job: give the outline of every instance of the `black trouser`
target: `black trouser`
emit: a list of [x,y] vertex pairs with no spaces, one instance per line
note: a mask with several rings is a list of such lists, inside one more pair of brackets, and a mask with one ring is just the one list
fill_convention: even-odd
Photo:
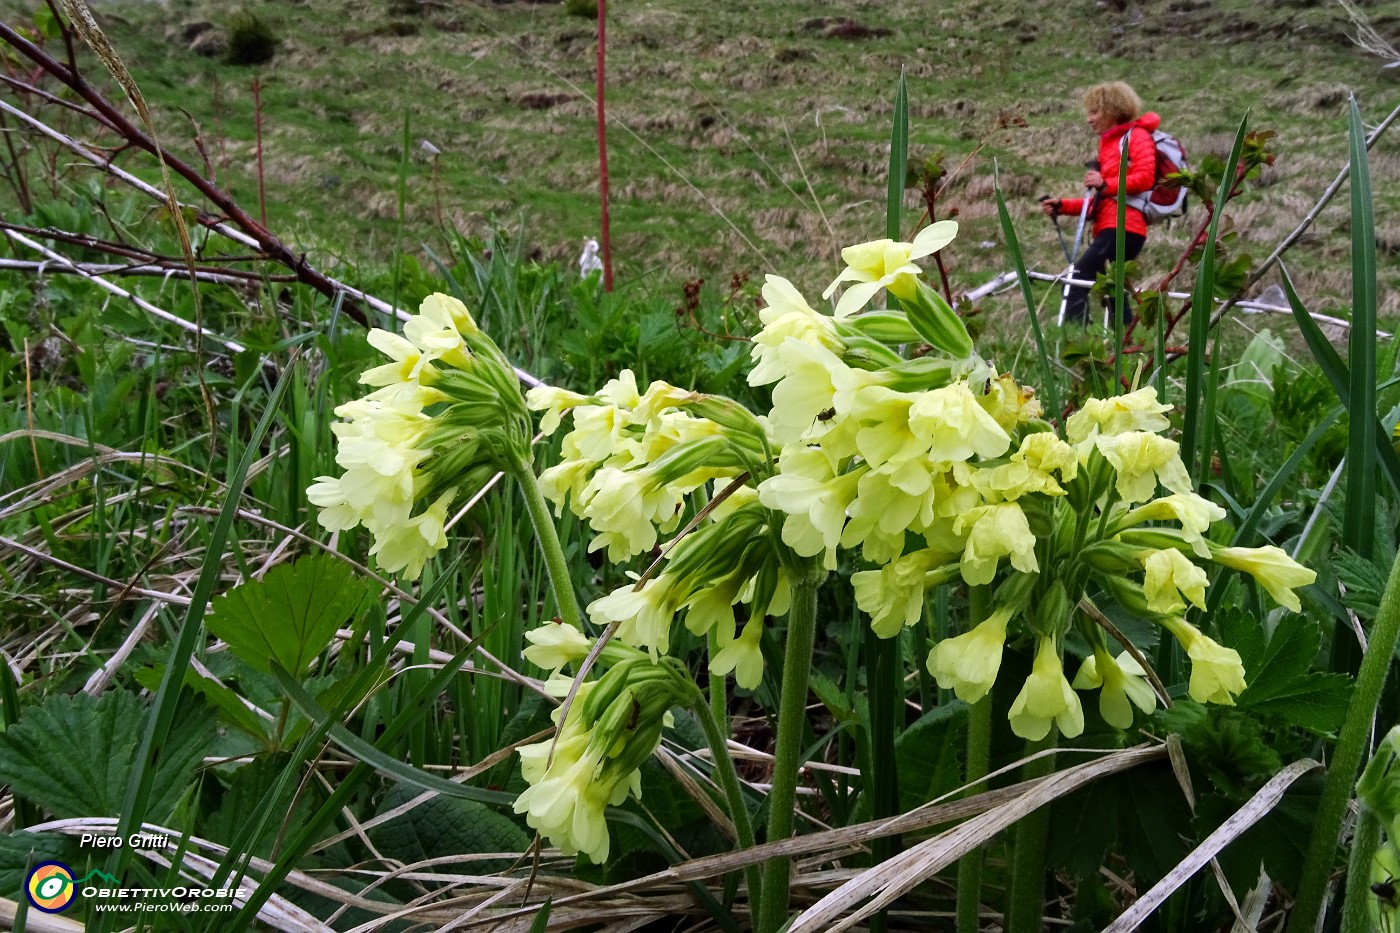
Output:
[[[1109,229],[1098,234],[1075,263],[1072,277],[1079,280],[1094,281],[1098,275],[1107,271],[1115,259],[1117,230]],[[1087,306],[1089,287],[1070,287],[1064,314],[1064,323],[1089,324],[1089,319]],[[1145,236],[1127,231],[1124,236],[1124,261],[1134,259],[1140,252],[1145,242]],[[1125,303],[1124,324],[1130,323],[1133,319],[1131,307]]]

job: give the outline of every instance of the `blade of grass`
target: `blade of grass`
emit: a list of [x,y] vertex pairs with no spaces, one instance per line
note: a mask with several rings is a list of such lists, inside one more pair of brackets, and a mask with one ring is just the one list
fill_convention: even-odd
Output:
[[1376,262],[1373,207],[1371,197],[1364,129],[1354,96],[1350,102],[1350,167],[1353,313],[1348,345],[1350,426],[1348,444],[1343,542],[1363,558],[1369,558],[1374,550],[1376,508],[1375,504],[1376,368]]
[[994,190],[1000,223],[1006,242],[1006,247],[1018,279],[1025,302],[1037,349],[1042,376],[1042,388],[1046,395],[1052,419],[1057,418],[1063,410],[1059,401],[1058,390],[1050,360],[1050,352],[1045,341],[1018,239],[999,182],[999,171],[994,161]]
[[[124,838],[144,821],[154,781],[156,752],[163,747],[171,729],[177,708],[186,670],[193,654],[210,598],[221,577],[224,564],[224,546],[230,535],[245,481],[254,460],[258,458],[261,443],[276,416],[289,384],[297,355],[295,351],[274,387],[265,409],[226,485],[225,499],[206,546],[204,561],[196,581],[177,640],[171,651],[160,686],[152,703],[149,722],[134,756],[135,767],[125,795],[117,834]],[[112,851],[105,863],[106,872],[119,878],[129,861],[131,849],[123,848]],[[97,930],[106,929],[107,916],[97,918]]]
[[1215,288],[1215,271],[1219,226],[1228,195],[1235,182],[1248,122],[1247,114],[1240,124],[1223,172],[1197,273],[1192,299],[1190,331],[1187,359],[1187,374],[1182,443],[1181,448],[1184,461],[1198,482],[1205,475],[1199,454],[1199,444],[1202,418],[1210,416],[1204,409],[1205,358],[1210,332],[1209,326]]
[[[1342,405],[1349,410],[1351,374],[1346,363],[1342,360],[1300,300],[1285,266],[1280,262],[1281,281],[1299,330],[1323,373],[1335,390]],[[1400,498],[1400,458],[1390,440],[1390,433],[1381,426],[1376,430],[1374,448],[1395,497]]]

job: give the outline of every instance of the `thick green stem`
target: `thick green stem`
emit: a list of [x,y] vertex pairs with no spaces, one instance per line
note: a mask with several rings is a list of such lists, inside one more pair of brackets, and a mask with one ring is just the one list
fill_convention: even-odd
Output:
[[[981,886],[983,862],[983,853],[980,847],[973,850],[959,860],[956,911],[958,933],[977,933],[980,928]],[[989,769],[990,744],[992,721],[992,700],[990,694],[972,705],[969,714],[966,753],[965,783],[971,783],[984,777]]]
[[[1048,835],[1049,807],[1042,807],[1024,817],[1018,824],[1012,860],[1012,875],[1008,892],[1006,933],[1039,933],[1042,927],[1045,884],[1045,852]],[[1023,767],[1023,780],[1029,781],[1053,774],[1056,756],[1047,755],[1030,762]],[[1025,749],[1027,757],[1055,747],[1058,733],[1054,726],[1044,739],[1027,742]]]
[[[959,860],[957,887],[956,920],[958,933],[977,933],[980,927],[981,885],[983,861],[983,852],[979,846]],[[989,769],[992,716],[992,699],[989,694],[971,706],[966,741],[965,783],[970,784],[984,777]],[[979,624],[987,618],[990,610],[990,586],[974,586],[969,593],[970,628]]]
[[[727,711],[718,719],[712,709],[706,705],[702,697],[697,696],[692,707],[703,728],[713,756],[715,772],[730,809],[734,823],[739,847],[745,849],[754,847],[755,841],[752,824],[734,763],[728,749]],[[758,865],[750,865],[745,868],[745,881],[747,885],[752,923],[756,924],[762,899],[762,885]],[[723,695],[723,678],[712,678],[711,697],[715,692],[715,681],[719,682],[719,694]]]
[[1333,754],[1314,822],[1314,827],[1289,928],[1290,933],[1312,933],[1323,906],[1341,829],[1361,761],[1367,752],[1369,734],[1400,634],[1400,559],[1392,564],[1385,592],[1370,634],[1370,640],[1359,669],[1351,702]]
[[1353,837],[1345,888],[1341,933],[1369,933],[1373,930],[1370,912],[1373,895],[1370,889],[1372,863],[1381,842],[1381,822],[1375,812],[1363,804],[1360,809]]
[[544,557],[553,595],[562,621],[578,629],[583,630],[582,616],[569,569],[549,507],[541,492],[531,463],[522,456],[512,464],[510,472],[522,491],[538,545]]
[[[796,791],[804,731],[807,724],[805,713],[815,629],[817,576],[797,576],[791,583],[791,606],[786,640],[778,718],[774,773],[768,801],[769,811],[767,842],[789,839],[794,829]],[[785,858],[773,858],[765,864],[762,881],[764,894],[758,927],[759,933],[776,933],[786,921],[789,901],[790,862]]]

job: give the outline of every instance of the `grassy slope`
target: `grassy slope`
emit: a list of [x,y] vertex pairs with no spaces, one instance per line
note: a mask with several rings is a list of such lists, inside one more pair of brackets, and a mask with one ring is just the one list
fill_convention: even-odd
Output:
[[[1088,3],[1027,5],[1009,0],[924,5],[854,0],[840,13],[886,34],[853,41],[828,37],[817,19],[830,8],[784,0],[715,5],[652,0],[612,5],[608,27],[614,246],[621,280],[644,283],[775,270],[817,289],[832,275],[838,246],[879,235],[883,228],[883,182],[893,86],[901,67],[909,76],[914,156],[943,152],[954,166],[987,141],[944,196],[965,226],[950,264],[957,287],[970,287],[1006,268],[989,180],[997,158],[1031,265],[1050,270],[1061,265],[1052,227],[1033,208],[1036,193],[1072,194],[1093,144],[1077,106],[1078,93],[1091,82],[1122,77],[1132,82],[1194,153],[1223,152],[1246,109],[1254,127],[1276,130],[1280,158],[1259,193],[1233,215],[1246,250],[1262,257],[1297,221],[1344,162],[1346,91],[1355,91],[1369,120],[1378,120],[1400,97],[1400,76],[1350,43],[1342,9],[1312,0],[1143,0],[1118,13]],[[251,78],[262,75],[269,218],[322,261],[382,262],[395,243],[404,107],[411,116],[413,145],[425,138],[442,150],[435,162],[413,149],[404,242],[442,245],[443,224],[480,236],[495,222],[519,226],[542,256],[573,260],[583,236],[597,233],[596,152],[591,98],[596,29],[591,21],[567,17],[557,3],[432,1],[405,16],[414,0],[332,0],[257,5],[284,41],[275,62],[255,72],[186,53],[174,27],[204,18],[220,24],[230,14],[220,3],[103,2],[101,19],[176,139],[190,134],[180,106],[201,122],[220,179],[255,204]],[[1344,197],[1292,259],[1300,289],[1320,311],[1338,311],[1349,288]],[[1400,248],[1397,144],[1388,138],[1372,158],[1383,261]],[[1168,268],[1188,235],[1186,223],[1155,233],[1142,262],[1153,277]],[[1383,35],[1400,25],[1396,2],[1367,4]],[[1400,272],[1383,273],[1382,313],[1396,313]],[[1026,127],[994,130],[999,114],[1024,118]]]

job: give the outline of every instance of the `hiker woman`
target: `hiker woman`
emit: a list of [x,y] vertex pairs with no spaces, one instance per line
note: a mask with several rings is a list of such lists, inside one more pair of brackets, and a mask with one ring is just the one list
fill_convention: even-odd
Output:
[[[1157,113],[1142,113],[1143,102],[1129,85],[1120,81],[1091,86],[1082,98],[1090,127],[1099,135],[1098,156],[1084,176],[1084,186],[1092,196],[1088,209],[1092,214],[1092,241],[1074,264],[1072,278],[1091,281],[1107,270],[1115,257],[1117,231],[1119,162],[1125,153],[1129,160],[1126,181],[1127,195],[1137,195],[1152,189],[1156,172],[1156,153],[1152,134],[1161,123]],[[1141,252],[1148,228],[1143,213],[1129,204],[1125,213],[1124,257],[1130,261]],[[1088,287],[1071,287],[1068,294],[1063,320],[1080,324],[1088,324]],[[1047,216],[1068,215],[1078,216],[1084,207],[1084,198],[1042,200],[1042,209]],[[1125,307],[1125,323],[1131,322],[1131,311]]]

